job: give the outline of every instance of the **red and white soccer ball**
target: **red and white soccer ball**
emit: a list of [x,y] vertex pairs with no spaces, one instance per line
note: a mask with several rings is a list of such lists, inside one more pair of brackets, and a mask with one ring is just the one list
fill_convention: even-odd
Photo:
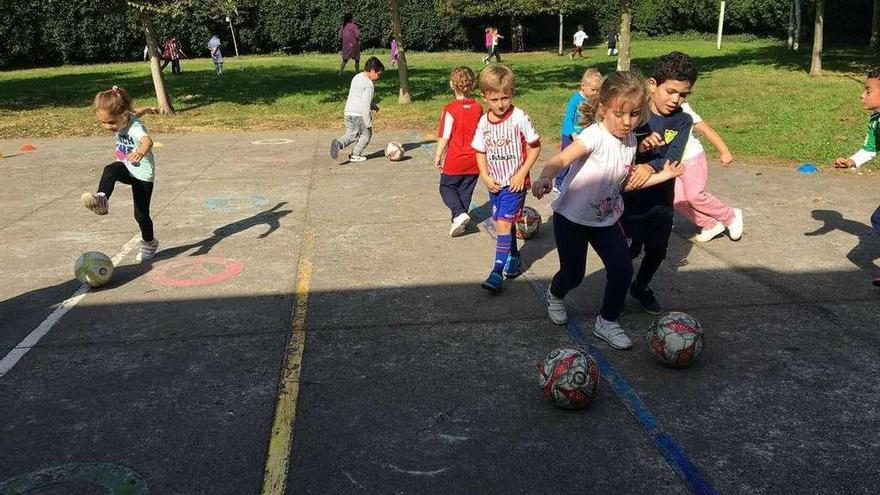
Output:
[[542,219],[538,211],[531,207],[525,206],[516,222],[516,237],[522,239],[530,239],[536,235],[539,231],[542,223]]
[[668,312],[659,316],[649,325],[646,335],[646,342],[652,353],[662,362],[670,366],[678,368],[691,365],[704,349],[704,334],[700,323],[690,315],[680,312]]
[[385,149],[385,155],[388,160],[393,161],[399,161],[403,159],[405,150],[402,144],[398,142],[393,141],[388,143]]
[[542,392],[542,398],[551,400],[554,405],[564,409],[582,409],[597,396],[600,374],[598,366],[592,358],[577,349],[571,348],[559,348],[551,351],[548,355],[538,366],[538,385]]

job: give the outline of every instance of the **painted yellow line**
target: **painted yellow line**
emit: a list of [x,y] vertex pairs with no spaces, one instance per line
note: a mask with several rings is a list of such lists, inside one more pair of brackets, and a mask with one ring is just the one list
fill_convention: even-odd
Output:
[[284,361],[280,378],[274,416],[264,472],[262,495],[282,495],[285,491],[290,457],[292,449],[293,431],[299,387],[302,358],[305,341],[305,324],[310,280],[312,272],[312,254],[315,237],[311,230],[305,230],[298,270],[292,321],[292,332],[285,350]]

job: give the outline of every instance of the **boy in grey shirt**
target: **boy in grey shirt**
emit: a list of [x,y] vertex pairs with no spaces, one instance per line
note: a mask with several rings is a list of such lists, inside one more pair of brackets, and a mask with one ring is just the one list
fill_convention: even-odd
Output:
[[353,77],[344,111],[345,134],[341,137],[332,141],[330,149],[330,155],[334,160],[338,158],[339,151],[355,141],[356,143],[349,158],[349,162],[359,162],[367,160],[363,153],[372,136],[372,127],[371,110],[380,110],[373,100],[374,92],[374,82],[380,78],[384,70],[384,66],[378,58],[371,57],[365,63],[364,70]]

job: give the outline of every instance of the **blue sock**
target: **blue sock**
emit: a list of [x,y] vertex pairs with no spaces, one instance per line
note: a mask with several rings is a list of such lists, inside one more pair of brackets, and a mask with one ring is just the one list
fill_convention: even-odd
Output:
[[495,260],[492,272],[493,271],[501,274],[506,263],[509,253],[510,255],[512,244],[516,241],[513,241],[513,236],[509,234],[499,234],[497,236]]
[[516,225],[512,223],[511,237],[511,241],[510,256],[519,256],[516,233]]

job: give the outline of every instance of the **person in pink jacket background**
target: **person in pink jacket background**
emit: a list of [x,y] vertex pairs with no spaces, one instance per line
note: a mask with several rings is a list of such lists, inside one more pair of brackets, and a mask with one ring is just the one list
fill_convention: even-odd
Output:
[[349,59],[353,59],[355,64],[355,74],[360,72],[359,64],[360,60],[360,32],[358,27],[353,21],[353,15],[350,13],[346,13],[343,19],[343,22],[339,30],[338,35],[342,42],[342,59],[338,75],[341,75]]

